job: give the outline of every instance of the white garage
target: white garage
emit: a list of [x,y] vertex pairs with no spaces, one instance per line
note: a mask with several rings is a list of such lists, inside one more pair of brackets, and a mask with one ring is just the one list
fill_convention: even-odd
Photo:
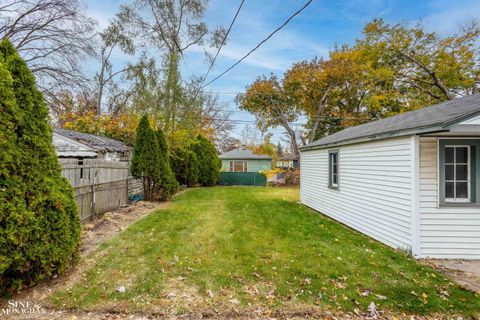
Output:
[[480,259],[480,94],[454,100],[346,129],[321,139],[301,148],[301,202],[306,205],[340,222],[394,248],[398,248],[411,252],[415,257]]

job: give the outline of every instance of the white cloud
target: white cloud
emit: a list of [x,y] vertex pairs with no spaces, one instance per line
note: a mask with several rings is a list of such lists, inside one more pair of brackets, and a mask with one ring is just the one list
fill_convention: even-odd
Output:
[[[260,68],[272,71],[279,71],[286,70],[293,63],[302,59],[310,59],[316,56],[328,56],[328,49],[319,44],[315,40],[309,39],[296,32],[290,31],[280,31],[243,61],[242,64]],[[242,28],[242,30],[237,30],[236,34],[244,34],[241,36],[232,36],[226,45],[222,48],[217,61],[232,64],[241,58],[259,43],[264,38],[271,32],[271,29],[267,29],[260,30],[257,28]],[[192,48],[191,52],[199,53],[203,52],[201,48]],[[209,49],[209,53],[215,53],[217,49]]]
[[440,34],[447,35],[454,33],[459,30],[459,27],[473,19],[480,19],[480,1],[447,1],[441,0],[439,1],[435,1],[431,3],[433,13],[422,19],[423,25],[429,30],[439,32]]
[[392,0],[345,0],[341,2],[342,4],[342,8],[341,13],[347,18],[352,21],[365,23],[377,17],[382,17],[386,15],[391,12],[393,3],[392,4]]

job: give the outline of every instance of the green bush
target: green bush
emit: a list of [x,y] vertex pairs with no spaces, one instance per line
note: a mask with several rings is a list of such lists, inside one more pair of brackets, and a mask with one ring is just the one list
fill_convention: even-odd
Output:
[[185,148],[176,148],[171,151],[170,156],[170,161],[172,169],[174,172],[177,180],[180,184],[185,185],[191,187],[196,185],[198,181],[199,169],[199,162],[197,156],[193,150],[192,143],[191,143]]
[[48,121],[48,109],[41,93],[36,87],[34,76],[8,40],[3,40],[0,44],[0,227],[0,288],[3,294],[37,283],[65,270],[77,257],[80,235],[80,223],[71,186],[61,175],[60,167],[52,143],[52,133]]
[[136,132],[136,139],[131,164],[131,170],[132,176],[142,179],[145,199],[151,201],[168,200],[178,189],[178,183],[175,179],[175,176],[171,170],[169,162],[168,149],[162,130],[154,131],[151,127],[146,115],[141,119]]
[[158,169],[160,173],[159,182],[158,180],[160,192],[160,200],[167,200],[171,198],[178,190],[179,184],[175,178],[175,176],[171,169],[168,148],[164,135],[161,129],[156,130],[156,136],[159,147],[158,154]]
[[193,149],[197,157],[199,164],[198,169],[199,167],[198,182],[205,186],[211,186],[215,185],[218,181],[220,173],[221,165],[221,161],[218,156],[214,146],[209,140],[199,134],[194,145],[193,144]]
[[159,147],[156,135],[150,126],[147,116],[145,114],[140,121],[136,131],[136,138],[131,163],[131,173],[133,177],[142,179],[145,200],[154,201],[158,199],[157,190],[157,184],[160,178],[159,165],[158,167],[159,159]]

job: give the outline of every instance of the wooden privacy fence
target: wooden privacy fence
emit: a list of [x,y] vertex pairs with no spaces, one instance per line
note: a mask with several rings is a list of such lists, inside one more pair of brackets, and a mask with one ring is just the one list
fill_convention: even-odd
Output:
[[75,197],[81,221],[97,217],[99,214],[119,208],[123,204],[127,203],[129,192],[129,180],[132,180],[129,176],[129,162],[108,161],[101,159],[86,159],[82,160],[76,159],[60,159],[62,170],[62,175],[69,180],[74,190]]

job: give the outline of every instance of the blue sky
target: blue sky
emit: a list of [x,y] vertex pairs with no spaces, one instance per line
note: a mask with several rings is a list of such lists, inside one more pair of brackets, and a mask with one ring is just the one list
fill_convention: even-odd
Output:
[[[459,25],[473,18],[480,19],[480,0],[427,0],[405,0],[401,1],[385,0],[314,0],[312,4],[269,41],[241,64],[208,87],[212,92],[217,93],[227,109],[232,110],[232,119],[253,122],[254,118],[248,113],[239,111],[233,101],[236,92],[240,92],[260,75],[273,73],[280,76],[295,62],[320,56],[326,56],[333,47],[345,43],[351,44],[361,36],[363,26],[374,18],[380,17],[390,23],[403,22],[412,23],[421,22],[429,31],[436,31],[445,35],[453,33],[457,30]],[[246,0],[228,39],[219,56],[216,64],[210,73],[209,79],[213,78],[235,62],[278,26],[295,11],[303,5],[306,0]],[[209,26],[214,27],[219,25],[228,26],[241,0],[210,0],[205,20]],[[120,4],[128,0],[87,0],[87,13],[98,20],[100,28],[105,27],[118,9]],[[186,53],[185,60],[182,64],[182,75],[187,78],[192,74],[197,76],[204,75],[208,67],[201,52],[195,48]],[[120,67],[133,58],[117,53],[113,62],[115,66]],[[232,136],[238,137],[246,124],[237,123],[232,132]],[[271,131],[274,135],[273,142],[279,141],[283,131],[280,127]]]

